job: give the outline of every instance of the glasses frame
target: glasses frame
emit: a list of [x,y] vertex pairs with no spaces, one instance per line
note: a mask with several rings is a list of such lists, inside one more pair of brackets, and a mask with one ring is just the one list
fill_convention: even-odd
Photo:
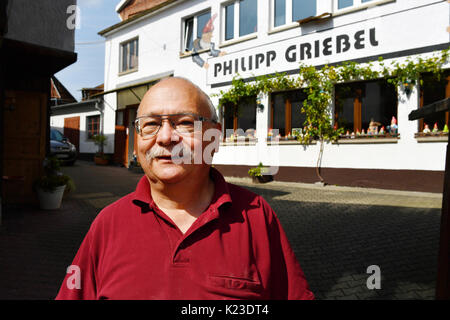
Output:
[[[186,133],[181,133],[177,131],[174,124],[169,118],[164,118],[162,117],[181,116],[193,116],[195,120],[193,121],[209,122],[214,123],[218,123],[216,120],[198,115],[199,114],[189,113],[175,113],[177,114],[149,115],[144,115],[136,118],[135,122],[134,120],[134,124],[137,134],[139,135],[144,139],[145,139],[142,134],[142,131],[139,125],[139,120],[144,118],[151,117],[156,117],[161,119],[161,123],[155,133],[146,135],[146,137],[151,137],[149,138],[156,136],[161,128],[164,120],[167,120],[174,131],[181,135],[186,135]],[[191,134],[190,132],[189,135]]]

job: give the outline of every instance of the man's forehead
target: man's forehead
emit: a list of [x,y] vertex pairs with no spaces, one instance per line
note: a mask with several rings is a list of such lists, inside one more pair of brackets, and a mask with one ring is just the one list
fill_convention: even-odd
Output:
[[139,110],[140,115],[153,113],[154,114],[166,114],[191,112],[200,113],[204,107],[205,102],[201,99],[201,95],[196,88],[184,82],[181,82],[176,85],[178,81],[168,82],[170,83],[163,83],[151,88],[145,95],[140,105]]

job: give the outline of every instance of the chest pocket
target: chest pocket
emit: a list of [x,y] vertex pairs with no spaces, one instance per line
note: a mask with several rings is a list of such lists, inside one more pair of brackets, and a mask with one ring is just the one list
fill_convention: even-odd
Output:
[[247,300],[263,299],[264,288],[260,282],[261,281],[231,276],[221,275],[209,275],[207,281],[208,288],[210,292],[218,296],[218,299],[249,299]]

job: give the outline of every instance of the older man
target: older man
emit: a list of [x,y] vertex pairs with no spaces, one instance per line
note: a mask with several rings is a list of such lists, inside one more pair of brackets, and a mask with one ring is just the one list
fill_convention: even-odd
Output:
[[204,152],[209,142],[203,137],[208,130],[221,130],[214,108],[207,95],[191,82],[181,78],[168,78],[153,86],[145,95],[139,108],[136,123],[138,135],[138,157],[145,173],[134,192],[105,208],[94,221],[71,266],[56,299],[312,299],[306,280],[275,214],[263,198],[243,188],[227,183],[221,174],[206,161],[210,152]]

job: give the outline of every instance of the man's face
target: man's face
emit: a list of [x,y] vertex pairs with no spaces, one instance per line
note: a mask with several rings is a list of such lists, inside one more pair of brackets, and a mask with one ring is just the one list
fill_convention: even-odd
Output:
[[[177,161],[167,155],[172,155],[173,149],[180,150],[182,146],[192,153],[197,152],[196,157],[202,157],[204,147],[206,143],[202,142],[203,132],[207,129],[213,127],[221,128],[209,122],[202,122],[202,131],[189,134],[181,134],[175,130],[167,120],[163,120],[157,134],[149,138],[144,138],[138,135],[138,158],[148,178],[154,181],[160,181],[164,183],[176,183],[188,177],[193,178],[197,175],[205,170],[209,170],[209,166],[203,162],[200,164],[194,164],[194,161]],[[151,89],[145,96],[141,103],[139,110],[138,117],[149,115],[164,115],[186,113],[190,113],[208,118],[212,117],[203,97],[195,88],[187,82],[179,79],[169,79],[158,84]]]

